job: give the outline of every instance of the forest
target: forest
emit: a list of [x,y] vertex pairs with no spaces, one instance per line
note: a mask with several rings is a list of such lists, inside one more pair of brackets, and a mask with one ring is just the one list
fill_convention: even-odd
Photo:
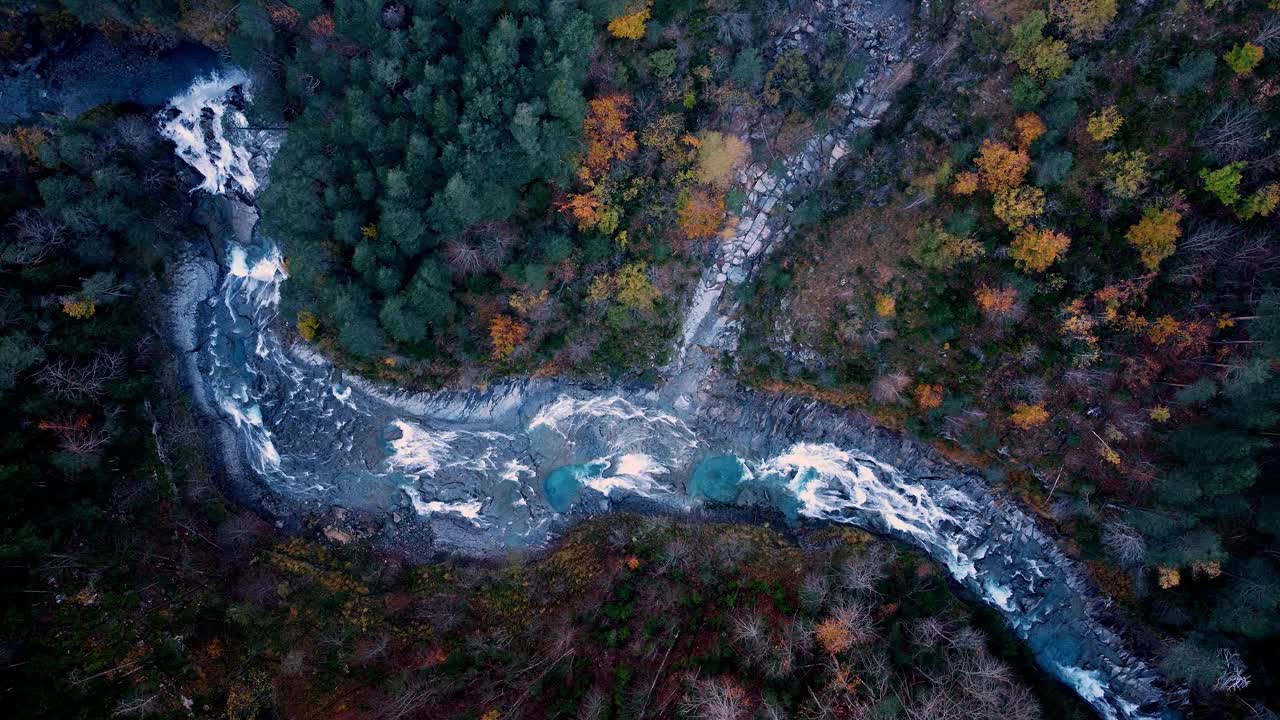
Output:
[[[0,524],[0,703],[16,717],[457,718],[1085,718],[1093,711],[1043,673],[995,614],[958,591],[930,559],[853,529],[765,528],[622,516],[585,521],[535,560],[427,562],[332,533],[312,519],[285,530],[236,505],[201,439],[208,431],[180,386],[160,315],[175,258],[191,242],[212,243],[190,171],[155,130],[154,109],[122,102],[72,117],[44,115],[0,126],[0,481],[7,495]],[[812,397],[925,441],[1027,506],[1108,597],[1135,650],[1186,691],[1188,717],[1272,717],[1280,702],[1280,496],[1275,439],[1280,428],[1280,75],[1280,6],[1274,1],[937,0],[913,5],[912,20],[938,52],[898,90],[880,124],[861,132],[821,186],[793,198],[792,234],[736,292],[744,332],[739,346],[716,362],[758,391]],[[739,173],[751,163],[772,169],[804,139],[836,122],[839,95],[864,69],[838,27],[810,48],[782,49],[777,36],[812,5],[798,0],[188,0],[38,0],[0,9],[0,61],[11,74],[33,53],[98,33],[121,45],[156,50],[191,41],[214,48],[253,78],[252,122],[289,130],[259,201],[264,231],[288,249],[283,331],[347,369],[410,389],[461,387],[526,376],[654,383],[665,366],[698,275],[747,199]]]

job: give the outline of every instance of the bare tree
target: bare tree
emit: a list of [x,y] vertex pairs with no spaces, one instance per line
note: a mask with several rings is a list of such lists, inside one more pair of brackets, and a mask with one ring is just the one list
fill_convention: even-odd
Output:
[[900,372],[893,372],[881,376],[871,383],[871,398],[880,404],[895,404],[901,400],[903,391],[910,382],[910,377]]
[[99,351],[86,363],[77,363],[65,358],[61,358],[44,366],[35,376],[36,381],[52,394],[58,397],[69,399],[98,397],[105,392],[107,385],[124,377],[126,368],[126,360],[123,353],[111,351]]
[[862,552],[852,555],[842,563],[838,573],[838,581],[842,590],[863,594],[875,594],[877,585],[886,577],[885,565],[888,559],[884,551],[880,550],[881,546],[877,544]]
[[592,686],[583,698],[578,709],[577,720],[599,720],[605,717],[608,709],[608,701],[603,691],[597,686]]
[[1268,53],[1280,50],[1280,15],[1271,14],[1263,24],[1259,31],[1254,37],[1254,42],[1259,45],[1263,46]]
[[746,691],[732,678],[712,678],[704,680],[695,680],[680,706],[685,714],[704,720],[737,720],[746,716],[749,706]]
[[1244,159],[1255,149],[1262,140],[1265,130],[1258,111],[1250,105],[1234,104],[1224,104],[1215,109],[1206,120],[1198,144],[1224,161],[1232,162]]
[[446,260],[454,270],[465,276],[476,274],[482,269],[483,264],[480,252],[476,247],[461,240],[450,240],[444,248],[444,255]]
[[23,265],[33,265],[44,261],[67,241],[62,225],[51,220],[38,210],[24,209],[16,213],[9,223],[9,232],[0,248],[0,264]]
[[801,605],[812,612],[821,608],[826,602],[830,589],[830,583],[827,577],[819,572],[810,572],[802,581],[798,589],[799,598]]
[[1222,662],[1223,671],[1212,687],[1218,692],[1236,692],[1249,686],[1251,681],[1245,671],[1246,669],[1238,652],[1224,648],[1219,651],[1219,657]]
[[1120,563],[1131,567],[1141,564],[1147,552],[1146,540],[1132,527],[1119,521],[1110,521],[1103,527],[1102,540],[1104,546]]

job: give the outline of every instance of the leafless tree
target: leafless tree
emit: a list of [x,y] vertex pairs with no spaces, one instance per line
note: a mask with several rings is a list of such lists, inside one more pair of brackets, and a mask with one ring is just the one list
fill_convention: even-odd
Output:
[[219,527],[217,531],[217,541],[224,546],[233,547],[240,547],[252,545],[267,531],[267,524],[255,514],[249,511],[241,511],[227,518]]
[[98,397],[106,391],[108,385],[124,377],[127,365],[123,352],[99,351],[87,362],[77,363],[65,358],[61,358],[44,366],[35,376],[36,381],[52,394],[58,397],[70,399]]
[[732,12],[717,15],[714,20],[717,39],[723,44],[729,45],[749,41],[752,31],[750,14],[740,12]]
[[1222,673],[1212,687],[1219,692],[1236,692],[1249,686],[1251,680],[1245,672],[1246,669],[1240,656],[1237,652],[1224,648],[1219,651],[1219,657],[1222,662],[1223,668]]
[[1252,106],[1244,104],[1224,104],[1215,109],[1206,120],[1198,142],[1200,146],[1227,162],[1232,162],[1246,159],[1262,140],[1265,130],[1258,111]]
[[577,720],[599,720],[605,717],[608,706],[608,702],[604,692],[597,686],[592,686],[580,702],[577,716]]
[[1140,564],[1145,557],[1147,549],[1145,539],[1133,528],[1119,521],[1110,521],[1103,527],[1102,540],[1104,547],[1122,564],[1132,567]]
[[872,382],[871,395],[873,400],[880,404],[891,404],[898,403],[902,397],[902,393],[910,382],[910,377],[900,372],[893,372],[881,376]]
[[886,577],[885,564],[889,559],[878,543],[862,552],[852,555],[841,564],[838,573],[838,582],[841,589],[848,592],[863,594],[875,594],[877,584]]
[[810,572],[802,581],[798,589],[798,594],[801,605],[812,612],[822,607],[825,603],[830,591],[830,583],[827,577],[819,572]]
[[1258,33],[1255,36],[1253,41],[1257,44],[1263,46],[1268,53],[1274,52],[1280,49],[1280,15],[1271,14],[1264,22]]
[[666,544],[662,553],[662,560],[658,572],[663,573],[672,568],[684,570],[688,568],[691,555],[691,549],[685,541],[679,538],[675,538]]
[[431,701],[438,687],[412,676],[402,681],[381,699],[374,709],[374,716],[379,720],[404,720],[405,718],[416,717],[421,709]]
[[757,611],[739,613],[734,619],[733,624],[732,635],[735,642],[743,646],[749,652],[765,645],[769,639],[769,631],[764,619]]
[[445,244],[444,255],[446,260],[454,270],[465,276],[476,274],[482,269],[483,265],[480,251],[474,246],[461,240],[452,240]]
[[16,213],[9,224],[7,236],[0,247],[0,264],[20,265],[24,266],[37,264],[44,261],[67,241],[63,226],[51,220],[38,210],[24,209]]
[[681,704],[681,709],[687,715],[704,720],[738,720],[745,717],[750,705],[746,692],[735,680],[728,678],[711,678],[704,680],[695,680]]

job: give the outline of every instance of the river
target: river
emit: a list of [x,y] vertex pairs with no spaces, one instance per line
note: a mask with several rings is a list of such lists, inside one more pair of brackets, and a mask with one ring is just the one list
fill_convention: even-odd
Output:
[[[816,138],[780,177],[745,174],[752,187],[742,224],[703,277],[664,383],[654,386],[589,387],[559,380],[517,380],[474,390],[410,394],[344,373],[304,344],[286,346],[275,331],[281,286],[288,278],[281,248],[257,231],[253,196],[267,180],[270,156],[284,139],[280,132],[243,130],[244,116],[228,102],[246,83],[236,70],[197,81],[159,116],[160,128],[203,179],[195,190],[219,196],[229,217],[223,265],[194,253],[178,268],[173,308],[176,342],[187,360],[197,401],[225,427],[227,457],[292,513],[323,512],[338,506],[373,513],[413,512],[429,532],[433,549],[473,557],[547,547],[576,517],[633,509],[684,512],[712,502],[758,509],[795,521],[853,524],[918,547],[946,566],[955,581],[1000,612],[1014,632],[1030,644],[1043,668],[1073,688],[1105,718],[1174,718],[1158,674],[1129,652],[1107,621],[1107,604],[1078,568],[1016,503],[995,495],[981,477],[945,462],[924,444],[872,427],[863,419],[807,400],[754,393],[719,372],[705,348],[731,349],[737,340],[727,268],[744,280],[755,258],[768,249],[757,239],[786,236],[785,194],[820,177],[847,148],[840,132]],[[866,126],[851,109],[848,133]]]

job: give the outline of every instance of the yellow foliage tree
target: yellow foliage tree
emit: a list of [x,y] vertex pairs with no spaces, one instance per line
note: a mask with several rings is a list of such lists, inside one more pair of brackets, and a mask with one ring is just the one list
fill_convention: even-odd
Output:
[[893,318],[896,314],[896,301],[894,297],[886,294],[878,294],[875,299],[875,311],[878,316],[884,318]]
[[1149,179],[1149,172],[1147,168],[1148,154],[1141,150],[1107,153],[1104,157],[1104,166],[1108,179],[1108,186],[1117,197],[1128,199],[1135,198],[1144,190]]
[[528,334],[528,328],[524,323],[508,315],[497,315],[490,322],[489,327],[491,341],[493,345],[492,357],[497,360],[501,360],[510,356],[519,344],[525,340]]
[[68,316],[75,319],[87,319],[94,316],[96,312],[96,304],[94,300],[87,298],[68,297],[62,299],[61,307],[63,312]]
[[1046,125],[1036,113],[1026,113],[1015,119],[1014,130],[1018,147],[1022,152],[1026,152],[1034,142],[1046,132]]
[[712,131],[704,131],[697,136],[698,165],[697,172],[699,181],[726,190],[733,182],[735,173],[747,157],[749,150],[747,144],[734,134],[727,135]]
[[627,14],[614,19],[609,22],[607,28],[612,37],[623,39],[638,40],[645,36],[647,22],[651,16],[651,12],[647,3],[645,5]]
[[318,317],[313,313],[307,310],[300,310],[296,317],[296,327],[301,337],[306,341],[310,342],[314,340],[318,332],[320,325]]
[[953,194],[964,196],[973,194],[978,189],[979,181],[979,177],[977,173],[973,172],[962,172],[957,175],[950,189]]
[[1015,187],[1021,184],[1030,168],[1031,160],[1026,153],[1012,148],[1005,143],[988,139],[983,141],[976,161],[979,177],[984,188],[991,191]]
[[1019,187],[999,189],[995,194],[992,208],[995,215],[1005,223],[1011,231],[1018,231],[1025,227],[1030,220],[1038,216],[1044,211],[1045,193],[1035,186],[1021,186]]
[[1052,0],[1050,6],[1052,15],[1062,22],[1070,35],[1077,40],[1089,40],[1098,38],[1117,14],[1117,0]]
[[1044,425],[1049,419],[1049,414],[1042,403],[1035,404],[1021,403],[1013,404],[1013,411],[1010,417],[1011,423],[1023,431]]
[[1176,248],[1176,242],[1182,233],[1179,227],[1181,216],[1176,210],[1151,208],[1146,210],[1141,221],[1130,227],[1126,234],[1128,241],[1139,251],[1142,263],[1150,271],[1155,272],[1163,260],[1173,254]]
[[690,239],[701,239],[713,235],[720,229],[725,210],[724,195],[694,188],[680,205],[678,212],[678,225],[684,236]]
[[1115,105],[1110,105],[1095,113],[1088,118],[1086,125],[1087,134],[1095,141],[1102,142],[1114,136],[1123,124],[1123,118],[1119,113]]
[[1042,272],[1054,263],[1070,246],[1070,238],[1065,234],[1045,228],[1030,228],[1019,233],[1011,245],[1010,256],[1015,260],[1015,264],[1021,269],[1033,272]]
[[649,280],[645,266],[640,263],[630,263],[619,270],[614,281],[616,296],[620,302],[626,306],[636,310],[646,311],[651,310],[660,294]]

